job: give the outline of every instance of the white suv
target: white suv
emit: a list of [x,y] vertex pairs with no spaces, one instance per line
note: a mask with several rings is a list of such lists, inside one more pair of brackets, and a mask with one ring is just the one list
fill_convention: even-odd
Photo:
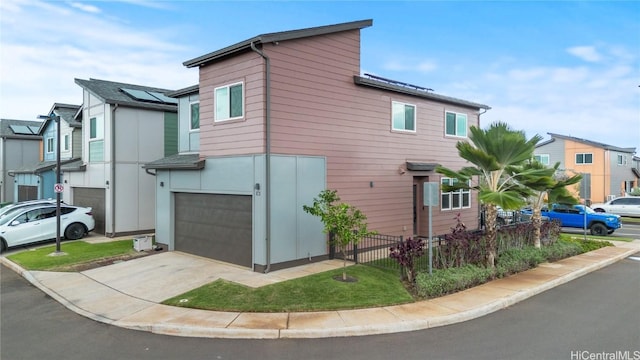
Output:
[[613,199],[604,203],[590,205],[592,209],[597,212],[605,212],[615,214],[622,216],[635,217],[640,217],[640,196],[627,196]]

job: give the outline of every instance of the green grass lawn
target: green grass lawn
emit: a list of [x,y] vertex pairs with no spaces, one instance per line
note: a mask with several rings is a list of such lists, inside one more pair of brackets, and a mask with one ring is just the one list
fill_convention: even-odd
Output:
[[640,224],[640,218],[628,217],[622,217],[621,220],[623,224]]
[[[616,241],[631,242],[635,240],[633,238],[623,237],[601,236],[597,236],[591,235],[587,232],[587,237],[586,235],[587,240],[595,240]],[[571,238],[572,239],[584,239],[584,235],[583,234],[571,233],[563,233],[563,235],[565,235]]]
[[6,257],[28,270],[65,271],[71,265],[87,262],[133,253],[132,240],[120,240],[110,242],[90,244],[84,241],[64,242],[61,245],[61,251],[68,255],[50,256],[55,250],[55,245],[33,249],[21,252]]
[[162,304],[210,310],[248,312],[277,312],[339,310],[391,305],[413,302],[413,297],[407,291],[399,280],[398,271],[390,271],[362,265],[354,265],[347,268],[347,276],[358,278],[356,282],[344,282],[335,280],[334,276],[341,277],[342,268],[258,288],[251,288],[228,281],[218,280],[163,302]]

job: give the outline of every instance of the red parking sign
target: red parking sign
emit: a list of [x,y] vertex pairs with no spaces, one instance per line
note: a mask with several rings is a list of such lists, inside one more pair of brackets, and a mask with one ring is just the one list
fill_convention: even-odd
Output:
[[64,189],[64,188],[63,184],[57,183],[54,185],[54,189],[55,193],[62,193]]

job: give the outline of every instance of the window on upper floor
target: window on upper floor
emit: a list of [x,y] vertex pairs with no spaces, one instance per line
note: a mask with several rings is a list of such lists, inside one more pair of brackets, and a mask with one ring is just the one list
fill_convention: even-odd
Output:
[[534,154],[534,159],[544,165],[549,165],[550,161],[549,154],[536,154],[535,156]]
[[244,115],[244,98],[243,83],[237,83],[226,86],[219,87],[214,90],[215,102],[215,117],[214,121],[224,121],[238,119],[242,118]]
[[627,160],[626,156],[622,154],[618,154],[617,157],[617,165],[627,165]]
[[467,137],[467,115],[465,114],[446,111],[445,114],[445,134],[449,136],[463,137]]
[[65,133],[64,138],[62,151],[69,151],[70,147],[70,135]]
[[52,137],[47,137],[46,140],[46,152],[49,153],[53,153],[54,151],[54,138]]
[[[441,191],[441,210],[449,210],[465,208],[471,208],[471,197],[470,190],[466,189],[462,189],[448,192]],[[441,178],[441,185],[454,185],[459,180],[450,178]]]
[[190,105],[190,130],[199,130],[199,102],[192,102]]
[[104,161],[104,130],[103,121],[102,117],[91,117],[89,123],[89,162],[99,162]]
[[590,153],[577,153],[575,157],[575,160],[576,164],[592,164],[593,162],[593,155]]
[[398,102],[392,102],[392,130],[401,131],[412,132],[416,132],[416,106],[414,105]]

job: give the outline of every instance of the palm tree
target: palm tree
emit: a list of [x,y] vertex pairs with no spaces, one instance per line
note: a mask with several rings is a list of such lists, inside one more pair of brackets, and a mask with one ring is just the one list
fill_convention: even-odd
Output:
[[[497,206],[507,209],[516,209],[521,207],[526,203],[525,199],[531,192],[519,182],[518,178],[531,175],[522,172],[521,164],[532,158],[535,146],[543,137],[536,135],[528,141],[523,131],[512,130],[506,123],[497,122],[492,124],[485,130],[472,126],[470,129],[469,142],[460,141],[455,145],[459,152],[459,156],[476,166],[469,166],[456,171],[440,166],[435,171],[453,179],[453,185],[443,186],[443,191],[450,191],[460,189],[470,189],[477,190],[480,202],[486,205],[485,236],[487,250],[485,260],[487,267],[494,268],[497,255],[497,228],[496,224]],[[471,182],[476,181],[475,185]]]
[[521,179],[522,184],[532,190],[529,200],[532,208],[532,215],[531,219],[534,230],[534,247],[541,248],[541,235],[540,231],[542,222],[541,212],[542,206],[546,203],[557,203],[576,204],[578,201],[569,191],[566,187],[578,183],[581,179],[583,175],[576,175],[569,177],[559,178],[555,176],[558,171],[560,164],[559,162],[549,168],[537,161],[533,161],[526,163],[523,167],[523,172],[535,173],[539,176],[529,176]]

